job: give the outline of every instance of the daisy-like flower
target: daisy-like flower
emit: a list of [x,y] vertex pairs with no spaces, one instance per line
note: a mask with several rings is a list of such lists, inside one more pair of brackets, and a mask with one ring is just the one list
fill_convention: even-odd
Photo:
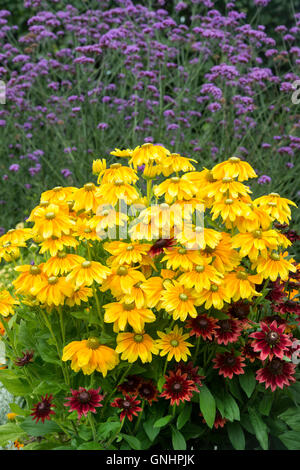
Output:
[[235,354],[234,352],[226,352],[224,353],[217,353],[215,358],[211,361],[214,363],[213,369],[219,369],[219,375],[223,375],[225,379],[226,377],[232,380],[233,375],[237,375],[244,374],[244,368],[246,365],[244,362],[244,358]]
[[146,280],[143,274],[136,267],[124,266],[117,267],[113,267],[110,273],[104,281],[100,289],[103,293],[109,289],[114,297],[119,297],[125,294],[130,294],[133,286],[140,282],[145,282]]
[[148,165],[152,163],[158,163],[162,160],[168,155],[170,154],[169,150],[168,150],[162,146],[156,145],[150,143],[146,143],[141,146],[137,146],[131,153],[131,158],[129,162],[136,170],[140,166],[144,165]]
[[70,272],[76,266],[86,260],[84,258],[75,254],[69,254],[63,251],[59,251],[56,256],[49,258],[49,260],[44,263],[42,267],[43,272],[48,276],[57,276],[60,274],[66,274]]
[[67,202],[72,200],[74,192],[78,189],[74,187],[66,187],[58,186],[51,189],[53,190],[48,190],[42,193],[41,196],[41,202],[47,202],[55,204],[59,204]]
[[149,255],[152,257],[158,256],[159,255],[164,252],[164,249],[168,248],[174,245],[176,242],[173,237],[169,239],[158,239],[151,247],[149,251]]
[[9,243],[10,244],[16,246],[26,246],[25,242],[31,238],[33,237],[32,229],[26,228],[18,228],[14,229],[11,229],[7,231],[4,235],[0,237],[0,245],[5,245]]
[[107,263],[113,266],[118,265],[129,265],[142,262],[143,255],[146,255],[151,247],[151,244],[139,243],[128,243],[120,241],[114,241],[112,242],[106,242],[103,246],[106,251],[113,255],[109,259]]
[[71,367],[76,373],[81,369],[85,375],[89,375],[95,371],[101,372],[104,377],[106,377],[108,371],[113,369],[118,365],[119,361],[118,354],[113,349],[101,344],[97,338],[92,337],[87,340],[77,341],[70,342],[64,349],[62,359],[64,361],[72,360]]
[[31,415],[33,420],[36,420],[36,424],[37,423],[41,420],[43,424],[47,418],[48,421],[49,420],[51,419],[51,415],[53,415],[56,413],[51,409],[56,406],[52,403],[53,398],[52,393],[49,397],[47,393],[46,395],[41,397],[41,401],[39,402],[33,407]]
[[92,170],[93,174],[97,175],[98,174],[102,172],[106,169],[107,165],[106,164],[106,159],[102,158],[104,159],[98,159],[94,160],[92,166]]
[[152,380],[142,380],[142,381],[138,388],[138,393],[141,399],[147,401],[151,406],[153,401],[158,401],[157,397],[158,395],[158,390],[156,386],[154,384]]
[[38,265],[23,265],[15,267],[15,271],[19,272],[21,273],[16,280],[13,281],[13,286],[14,284],[16,294],[26,293],[30,292],[31,288],[36,284],[43,282],[47,278],[43,271],[43,264]]
[[50,305],[48,306],[57,305],[63,305],[66,297],[70,297],[72,294],[73,288],[67,281],[65,277],[50,276],[50,277],[43,278],[40,282],[35,284],[30,290],[30,294],[36,297],[36,298],[40,303]]
[[95,282],[101,284],[111,272],[110,269],[100,263],[95,261],[83,260],[81,263],[76,265],[68,275],[66,278],[67,282],[68,282],[76,288],[77,288],[83,285],[87,286],[91,286]]
[[234,302],[235,302],[241,299],[249,299],[251,300],[253,296],[260,296],[261,294],[254,289],[256,284],[260,285],[263,279],[260,274],[252,275],[240,266],[234,271],[225,275],[224,280],[224,284],[226,287],[228,293],[231,297]]
[[191,318],[187,321],[186,326],[187,328],[191,329],[190,336],[196,335],[197,338],[201,336],[204,340],[208,340],[212,341],[212,336],[215,332],[216,327],[217,323],[217,319],[210,317],[205,314],[200,314],[195,318]]
[[187,378],[192,381],[199,386],[203,386],[201,380],[205,378],[205,376],[202,376],[198,374],[199,365],[195,367],[191,360],[187,363],[181,362],[175,365],[175,372],[179,370],[181,371],[181,374],[187,374]]
[[141,331],[144,327],[145,323],[151,323],[155,321],[156,317],[154,313],[149,309],[145,308],[137,308],[135,302],[128,303],[118,302],[113,302],[102,306],[105,310],[104,321],[107,323],[114,323],[114,332],[124,331],[126,327],[127,323],[134,329],[137,331]]
[[118,408],[122,410],[121,414],[120,415],[120,421],[122,421],[126,416],[131,422],[134,416],[138,416],[138,412],[142,412],[142,408],[138,405],[142,402],[141,401],[136,399],[136,396],[125,395],[127,396],[120,398],[116,398],[111,404],[112,407]]
[[15,300],[11,295],[8,290],[4,290],[0,291],[0,314],[4,317],[15,314],[14,313],[14,305],[18,305],[20,301]]
[[279,193],[270,193],[270,194],[258,198],[253,201],[254,204],[259,206],[262,209],[270,216],[281,224],[287,223],[288,225],[291,217],[291,212],[290,205],[297,206],[294,202],[288,199],[280,197]]
[[137,308],[140,309],[146,307],[147,307],[147,301],[146,294],[142,287],[143,282],[139,281],[138,283],[134,284],[130,290],[130,293],[127,293],[120,297],[120,301],[121,301],[126,304],[131,304],[134,302]]
[[186,271],[192,270],[195,265],[202,263],[203,259],[198,251],[192,250],[188,250],[183,247],[176,247],[169,249],[165,249],[165,255],[162,259],[162,262],[167,261],[167,269],[179,270],[178,269]]
[[193,162],[197,163],[197,161],[196,160],[181,156],[181,155],[176,153],[172,153],[168,155],[161,161],[161,167],[163,175],[166,177],[170,176],[171,174],[175,172],[177,173],[181,171],[186,172],[194,171],[195,167],[190,163]]
[[63,251],[65,247],[75,248],[77,247],[79,243],[73,236],[69,235],[63,235],[60,237],[53,236],[47,239],[43,240],[40,244],[40,254],[44,254],[45,252],[49,251],[50,255],[52,256],[56,256],[59,251]]
[[276,252],[273,252],[266,257],[259,257],[252,265],[252,269],[256,269],[257,273],[262,275],[263,279],[269,279],[274,282],[279,276],[282,281],[287,281],[289,277],[289,272],[296,272],[296,268],[292,263],[284,257],[288,254],[286,253],[280,254]]
[[257,177],[255,172],[249,163],[241,160],[237,157],[231,157],[231,158],[214,166],[211,172],[214,178],[219,180],[225,177],[234,178],[238,178],[238,181],[244,181],[250,179],[248,178],[253,178]]
[[119,157],[130,157],[132,155],[133,151],[132,149],[121,149],[115,148],[115,150],[109,153],[112,155]]
[[224,177],[223,179],[213,182],[208,188],[205,195],[209,198],[213,198],[214,200],[213,204],[220,201],[224,200],[229,199],[233,200],[239,198],[244,198],[245,202],[247,201],[251,202],[249,195],[251,191],[248,186],[236,181],[229,177]]
[[117,337],[117,344],[116,353],[122,353],[121,359],[126,360],[130,363],[136,362],[139,357],[143,363],[150,362],[152,361],[152,354],[158,354],[158,349],[156,344],[154,340],[147,334],[143,331],[138,332],[119,333]]
[[70,408],[68,412],[77,411],[79,420],[83,416],[81,415],[87,416],[88,412],[96,413],[96,407],[102,407],[101,401],[103,400],[104,396],[100,394],[101,386],[97,389],[90,389],[88,390],[80,386],[78,390],[71,390],[71,397],[66,398],[68,401],[63,405]]
[[71,295],[66,299],[65,303],[70,307],[72,307],[76,305],[80,305],[83,302],[88,302],[89,298],[89,297],[93,297],[93,290],[90,288],[83,285],[73,290]]
[[210,289],[212,283],[217,284],[217,285],[222,283],[223,274],[219,273],[214,267],[207,262],[207,260],[203,260],[200,264],[195,265],[192,270],[189,271],[180,275],[178,279],[179,282],[189,289],[194,288],[196,292],[200,292],[204,289]]
[[252,232],[256,230],[261,230],[266,231],[270,229],[272,222],[272,218],[262,209],[251,202],[246,204],[250,207],[250,211],[246,216],[242,215],[237,217],[235,221],[235,224],[239,231],[243,233],[246,232]]
[[102,231],[106,229],[110,229],[115,230],[117,226],[124,226],[128,219],[128,215],[121,212],[117,212],[111,205],[104,204],[106,205],[100,205],[97,211],[97,215],[92,217],[87,220],[87,224],[92,230],[96,230],[96,233],[102,233]]
[[159,185],[154,188],[154,193],[157,198],[164,195],[166,203],[171,204],[175,199],[180,200],[188,200],[192,198],[197,194],[197,187],[185,178],[185,174],[181,178],[176,176],[171,178],[164,181]]
[[227,319],[219,320],[215,329],[215,338],[218,344],[222,344],[226,345],[229,343],[233,343],[237,341],[241,334],[242,327],[239,321],[231,318]]
[[26,352],[22,352],[22,356],[17,358],[16,359],[14,362],[18,367],[23,367],[28,364],[34,361],[33,360],[34,353],[33,351],[29,351],[27,350]]
[[159,303],[161,299],[161,295],[164,289],[166,288],[163,286],[168,284],[167,280],[165,284],[165,279],[161,278],[163,277],[154,276],[146,280],[141,286],[142,290],[145,292],[146,298],[146,303],[147,307],[152,308],[156,307]]
[[246,218],[250,215],[251,211],[250,207],[247,203],[237,199],[227,198],[222,199],[222,200],[214,202],[212,208],[211,207],[212,220],[216,220],[220,215],[222,219],[226,224],[226,226],[231,226],[228,224],[235,222],[238,217],[242,217]]
[[109,169],[104,169],[99,172],[98,181],[99,182],[102,176],[102,183],[112,183],[116,181],[121,180],[128,184],[134,184],[139,180],[137,173],[131,168],[127,166],[123,166],[119,163],[113,163]]
[[142,382],[142,377],[135,375],[130,375],[126,377],[126,381],[117,386],[118,391],[122,392],[123,395],[128,395],[126,394],[133,395],[137,396],[139,386]]
[[250,304],[240,300],[237,302],[235,302],[231,304],[227,312],[230,316],[239,320],[242,325],[246,326],[248,323],[248,316],[250,313]]
[[278,233],[274,230],[270,230],[264,231],[260,230],[256,230],[250,233],[240,233],[234,236],[232,240],[232,248],[240,248],[240,256],[244,257],[248,256],[250,260],[256,260],[259,255],[266,257],[269,249],[277,249],[278,245]]
[[204,289],[197,294],[197,305],[204,305],[207,310],[213,306],[215,309],[221,310],[224,306],[224,302],[230,303],[231,299],[231,293],[227,291],[224,283],[219,285],[212,283],[209,289]]
[[180,360],[187,361],[189,355],[191,355],[189,348],[194,346],[185,340],[191,335],[187,334],[183,334],[183,329],[175,325],[174,329],[169,333],[165,333],[158,331],[157,333],[160,339],[157,341],[157,345],[160,351],[160,355],[163,356],[167,355],[167,360],[171,361],[173,356],[178,363]]
[[295,374],[296,364],[290,363],[292,362],[287,362],[275,357],[267,364],[262,368],[257,371],[256,376],[256,380],[260,383],[265,383],[265,387],[266,389],[270,387],[273,393],[277,387],[283,389],[284,386],[289,386],[296,381]]
[[91,228],[92,227],[88,224],[89,220],[90,219],[77,219],[76,224],[76,225],[73,232],[73,236],[77,238],[81,241],[100,241],[98,240],[106,237],[105,231],[101,231],[97,232],[96,230]]
[[218,272],[222,273],[234,270],[235,267],[239,265],[240,261],[240,256],[236,250],[232,248],[232,243],[231,238],[229,234],[225,232],[220,233],[216,231],[221,238],[217,243],[215,247],[207,246],[201,252],[201,256],[210,260],[212,259],[211,265],[215,267]]
[[260,352],[260,358],[263,362],[267,358],[271,359],[275,356],[279,358],[279,359],[283,359],[285,352],[292,343],[288,335],[284,334],[286,324],[278,325],[276,321],[274,321],[269,325],[264,322],[260,322],[261,331],[255,332],[250,334],[249,337],[256,339],[251,344],[255,352]]
[[140,197],[136,189],[131,185],[127,183],[122,179],[116,179],[115,181],[108,183],[102,183],[98,189],[96,193],[97,197],[103,202],[105,201],[105,204],[111,204],[113,207],[117,205],[120,200],[124,200],[127,205],[130,205]]
[[188,315],[194,318],[198,315],[195,307],[196,301],[196,293],[191,289],[186,288],[177,281],[173,281],[173,283],[169,283],[161,293],[161,299],[160,308],[164,309],[171,314],[174,320],[180,319],[181,321],[185,321]]
[[74,202],[73,209],[75,212],[84,211],[88,212],[89,211],[96,213],[98,207],[103,201],[101,197],[97,195],[98,187],[94,183],[90,182],[85,184],[82,188],[76,190],[72,198]]
[[200,393],[195,383],[191,380],[189,380],[186,373],[182,374],[181,370],[175,371],[177,372],[169,371],[169,375],[166,375],[166,381],[163,387],[163,391],[160,396],[170,400],[171,407],[176,403],[177,406],[179,406],[180,402],[190,401],[192,397],[194,392]]
[[33,215],[33,212],[28,219],[28,221],[34,222],[33,232],[35,235],[39,235],[45,239],[49,238],[53,236],[60,238],[63,235],[69,235],[71,231],[74,227],[75,223],[70,217],[68,212],[65,206],[53,204],[50,204],[46,207],[37,207]]

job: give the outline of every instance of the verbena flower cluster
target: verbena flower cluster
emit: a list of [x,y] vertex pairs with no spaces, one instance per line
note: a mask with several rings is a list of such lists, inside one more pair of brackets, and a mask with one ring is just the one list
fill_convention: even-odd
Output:
[[[0,306],[2,333],[7,346],[8,368],[0,371],[0,381],[24,394],[31,417],[38,424],[53,420],[68,439],[73,432],[68,414],[89,427],[93,445],[109,448],[118,436],[135,448],[144,445],[145,437],[132,441],[132,434],[142,430],[151,444],[157,436],[153,430],[171,422],[174,449],[185,447],[184,424],[189,428],[193,402],[197,411],[192,420],[196,426],[204,422],[212,429],[240,419],[238,404],[233,397],[247,403],[253,392],[265,394],[269,389],[268,404],[272,403],[274,392],[291,387],[295,382],[299,343],[297,339],[300,311],[298,294],[300,265],[287,254],[292,243],[286,233],[294,203],[274,192],[254,199],[247,180],[258,177],[253,168],[235,155],[209,169],[195,171],[192,159],[171,152],[163,146],[147,143],[132,149],[112,151],[119,162],[109,166],[104,158],[93,161],[93,173],[98,176],[97,183],[90,181],[80,188],[59,186],[42,193],[39,205],[33,209],[28,220],[29,227],[10,230],[0,238],[0,257],[9,263],[20,261],[15,267],[16,274],[12,291],[5,289],[0,292]],[[252,404],[249,410],[250,419],[260,423]],[[262,448],[267,446],[261,434],[256,432]],[[198,224],[198,211],[202,214],[203,226]],[[22,256],[31,257],[31,261],[24,264]],[[173,427],[176,417],[178,430]]]
[[[17,26],[10,23],[10,11],[0,9],[0,79],[7,84],[7,104],[0,108],[1,139],[4,157],[0,170],[1,185],[0,202],[4,216],[0,224],[6,228],[16,222],[11,214],[16,213],[19,219],[28,209],[28,201],[36,203],[42,188],[62,184],[82,184],[87,179],[90,164],[97,155],[108,154],[118,140],[121,146],[135,146],[137,138],[140,142],[162,142],[178,151],[194,156],[202,163],[207,160],[220,161],[223,155],[236,155],[249,161],[259,173],[258,184],[269,186],[294,200],[299,200],[299,185],[294,181],[298,166],[296,155],[300,148],[298,108],[291,101],[294,80],[299,79],[300,48],[298,48],[300,16],[296,12],[293,26],[278,25],[276,29],[277,42],[263,24],[249,24],[245,12],[239,11],[234,2],[227,2],[224,12],[219,11],[211,1],[176,2],[173,14],[169,14],[167,2],[152,2],[153,8],[126,0],[95,2],[95,8],[81,2],[78,8],[63,0],[51,1],[28,1],[24,3],[31,13],[25,32],[19,32]],[[258,7],[267,6],[268,0],[255,2]]]

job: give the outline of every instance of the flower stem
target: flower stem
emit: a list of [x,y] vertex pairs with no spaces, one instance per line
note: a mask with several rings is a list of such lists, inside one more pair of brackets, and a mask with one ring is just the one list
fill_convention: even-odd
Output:
[[105,447],[107,448],[111,447],[110,446],[118,436],[122,429],[123,425],[125,421],[125,417],[124,417],[118,430],[117,431],[108,442]]
[[92,431],[93,437],[93,441],[96,442],[97,442],[97,435],[95,427],[94,419],[90,411],[88,414],[88,418]]

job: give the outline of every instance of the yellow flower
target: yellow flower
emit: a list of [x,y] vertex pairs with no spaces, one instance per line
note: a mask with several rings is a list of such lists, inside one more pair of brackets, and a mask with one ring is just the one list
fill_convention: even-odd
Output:
[[237,218],[242,216],[246,218],[250,215],[251,211],[249,205],[240,200],[227,198],[216,202],[214,202],[211,209],[212,216],[212,220],[218,219],[219,214],[224,222],[234,222]]
[[238,228],[239,232],[250,232],[256,230],[267,230],[271,228],[272,220],[270,216],[262,209],[258,207],[251,203],[247,203],[251,211],[245,216],[237,216],[235,222],[235,226]]
[[147,334],[143,331],[139,332],[127,333],[119,333],[117,337],[117,345],[116,352],[122,353],[121,359],[126,360],[130,363],[136,362],[139,357],[143,363],[150,362],[152,361],[152,354],[158,354],[158,349],[156,345],[154,340]]
[[224,178],[213,183],[209,186],[205,194],[209,198],[214,198],[215,203],[226,199],[235,199],[241,197],[243,197],[250,202],[252,202],[248,195],[252,191],[248,187],[239,182],[235,181],[229,177],[224,177]]
[[125,201],[126,204],[129,205],[139,198],[139,195],[137,191],[134,187],[127,183],[122,179],[117,179],[110,183],[102,183],[98,189],[96,194],[99,199],[106,204],[110,204],[114,206],[121,200]]
[[45,239],[49,238],[53,236],[60,237],[64,234],[69,235],[71,231],[75,224],[70,218],[65,206],[61,205],[54,204],[50,204],[45,207],[38,207],[30,216],[28,220],[34,222],[33,232],[37,235],[41,235]]
[[82,220],[78,219],[73,234],[73,236],[78,238],[80,241],[85,240],[95,241],[99,241],[102,232],[97,233],[95,229],[92,229],[88,222],[89,222],[89,219],[86,219]]
[[12,281],[14,286],[17,294],[26,293],[28,294],[33,286],[42,282],[47,279],[43,271],[43,264],[38,265],[24,265],[15,267],[16,271],[21,273],[16,280]]
[[167,267],[168,269],[188,271],[193,269],[196,264],[201,264],[203,259],[197,250],[190,250],[190,251],[185,248],[181,247],[175,247],[170,249],[164,249],[165,255],[162,259],[162,262],[167,261]]
[[99,179],[102,175],[102,183],[113,183],[120,180],[124,181],[124,183],[129,184],[135,184],[139,179],[136,171],[129,167],[123,166],[119,163],[113,163],[109,169],[104,169],[100,172],[98,180],[99,183]]
[[58,186],[50,190],[45,191],[41,195],[41,202],[47,202],[60,205],[59,204],[67,202],[72,200],[74,192],[78,189],[74,187],[66,187]]
[[263,279],[269,279],[274,282],[279,276],[282,281],[287,281],[289,276],[289,272],[296,272],[297,269],[295,265],[290,261],[285,258],[288,253],[279,254],[275,252],[273,252],[266,257],[259,257],[252,265],[252,269],[256,269],[258,274],[262,275]]
[[255,284],[261,285],[263,278],[260,274],[252,275],[246,272],[246,270],[239,266],[236,271],[226,274],[224,281],[224,286],[232,300],[236,302],[240,299],[249,299],[251,300],[253,296],[260,296],[261,294],[255,290]]
[[263,210],[270,216],[274,219],[278,220],[282,224],[286,223],[288,224],[291,217],[291,211],[289,205],[298,206],[293,202],[288,199],[280,197],[280,195],[276,193],[270,193],[270,194],[258,198],[253,201],[254,204],[259,206]]
[[130,165],[131,163],[136,170],[138,166],[147,165],[151,162],[154,163],[154,162],[159,163],[163,159],[170,153],[167,149],[163,147],[158,145],[154,145],[150,143],[146,143],[141,146],[138,146],[132,151],[131,158],[129,161]]
[[106,169],[106,159],[102,158],[104,159],[97,159],[93,161],[92,170],[94,175],[95,173],[96,175],[102,172]]
[[196,298],[196,293],[191,289],[186,288],[177,281],[173,281],[173,283],[167,284],[165,289],[161,295],[161,301],[160,308],[162,308],[172,315],[174,320],[178,320],[185,321],[188,315],[194,318],[198,315],[196,308],[195,310]]
[[7,231],[4,235],[0,237],[0,245],[4,245],[8,243],[11,245],[19,246],[22,247],[27,246],[25,242],[33,236],[32,229],[20,228],[18,229],[12,229]]
[[59,251],[63,251],[65,247],[75,248],[77,247],[79,243],[73,236],[69,235],[63,235],[60,237],[53,236],[47,239],[43,240],[40,244],[41,248],[40,249],[40,253],[43,254],[48,251],[49,251],[50,255],[52,256],[56,256]]
[[72,286],[67,282],[65,277],[61,277],[51,276],[51,277],[43,279],[38,283],[35,284],[30,290],[30,294],[36,297],[39,302],[43,304],[47,304],[49,306],[55,305],[56,306],[64,304],[65,298],[72,295]]
[[256,230],[252,232],[240,233],[236,235],[232,238],[232,244],[233,248],[240,248],[240,256],[244,257],[248,256],[250,260],[255,260],[259,254],[265,257],[267,256],[267,249],[276,249],[278,246],[278,233],[274,230],[263,231],[261,230]]
[[113,267],[110,274],[105,281],[104,281],[100,290],[103,292],[110,289],[113,296],[118,297],[125,293],[130,293],[133,286],[139,282],[144,282],[145,278],[143,274],[135,268],[127,266],[120,266],[118,267]]
[[248,162],[242,161],[237,157],[232,157],[225,161],[220,163],[215,166],[212,170],[212,174],[215,179],[221,179],[225,177],[234,178],[238,177],[238,181],[244,181],[257,176],[255,172]]
[[0,314],[5,317],[9,316],[14,314],[14,310],[13,306],[19,304],[19,301],[15,300],[7,290],[4,290],[0,291]]
[[173,177],[164,181],[159,185],[154,188],[154,193],[156,197],[161,197],[159,196],[165,195],[165,199],[166,203],[171,204],[174,199],[183,200],[187,200],[191,199],[196,195],[197,191],[197,187],[185,178],[185,174],[181,178],[177,177]]
[[215,267],[218,272],[223,273],[226,271],[232,271],[235,267],[239,265],[240,257],[237,251],[233,249],[231,240],[230,235],[225,232],[220,232],[221,239],[215,248],[212,248],[208,246],[202,252],[201,250],[201,255],[205,258],[212,259],[211,265]]
[[154,322],[156,318],[154,314],[150,309],[142,308],[137,308],[135,302],[127,303],[117,302],[113,302],[102,306],[105,310],[104,321],[107,323],[114,323],[114,331],[116,332],[125,330],[127,323],[135,330],[141,331],[144,327],[144,323],[150,323]]
[[118,157],[130,157],[132,154],[133,150],[131,149],[125,149],[121,150],[117,148],[114,151],[110,152],[110,154]]
[[111,228],[115,229],[116,226],[124,226],[128,218],[127,214],[115,211],[111,206],[99,206],[99,209],[97,211],[97,215],[87,220],[87,225],[92,229],[96,229],[97,234],[98,232],[108,228],[111,229]]
[[141,262],[144,254],[145,256],[151,247],[151,245],[137,242],[138,243],[128,243],[120,241],[114,241],[112,242],[106,242],[103,246],[106,251],[107,251],[114,256],[109,258],[108,264],[113,265],[121,265],[125,264],[129,265]]
[[16,413],[10,412],[8,414],[7,412],[7,416],[6,414],[8,420],[11,421],[15,420],[15,419],[18,415]]
[[93,182],[86,183],[82,188],[76,190],[73,196],[74,203],[73,208],[74,211],[78,212],[83,210],[87,212],[90,211],[96,213],[98,206],[102,203],[102,199],[97,194],[98,189]]
[[66,300],[66,304],[70,307],[81,304],[81,302],[88,302],[89,298],[93,296],[93,290],[90,288],[82,285],[78,288],[74,290],[73,291],[71,295]]
[[162,172],[165,177],[167,177],[173,173],[175,172],[177,173],[181,171],[186,172],[195,170],[195,167],[189,162],[193,162],[197,163],[197,160],[196,160],[181,156],[181,155],[176,153],[172,153],[168,155],[161,161]]
[[194,266],[193,269],[188,272],[182,274],[177,280],[188,289],[195,288],[196,292],[200,292],[204,289],[210,289],[211,283],[217,284],[221,284],[223,277],[222,273],[220,273],[211,265],[206,261],[208,260],[204,260],[199,264]]
[[102,284],[103,280],[111,273],[110,269],[100,263],[95,261],[83,260],[82,262],[73,268],[66,278],[67,282],[70,282],[76,289],[82,285],[91,286],[94,281],[99,284]]
[[210,289],[204,289],[198,293],[197,300],[197,305],[205,304],[205,309],[209,310],[212,306],[219,310],[223,309],[224,305],[224,301],[230,303],[231,297],[231,293],[228,293],[225,287],[225,284],[221,285],[211,284]]
[[118,365],[119,361],[118,354],[112,349],[104,345],[101,345],[97,338],[92,337],[87,340],[77,341],[70,342],[64,349],[62,359],[64,361],[72,360],[71,367],[76,373],[81,369],[84,375],[90,375],[95,371],[101,372],[104,377],[106,376],[108,371],[113,369]]
[[189,348],[194,346],[190,343],[185,341],[190,336],[189,333],[182,335],[183,329],[175,325],[174,329],[168,334],[158,331],[157,334],[161,339],[157,340],[157,345],[160,350],[160,355],[163,356],[167,355],[167,360],[170,361],[174,357],[177,362],[182,360],[187,361],[189,355],[191,355]]
[[161,299],[161,294],[164,288],[164,279],[160,277],[156,276],[152,277],[151,277],[144,282],[141,286],[142,290],[145,292],[146,296],[146,303],[149,308],[153,308],[156,307]]
[[66,274],[70,272],[74,267],[86,260],[84,258],[75,254],[68,254],[63,251],[59,251],[56,256],[50,258],[44,264],[42,268],[44,273],[50,276],[57,276],[60,274]]

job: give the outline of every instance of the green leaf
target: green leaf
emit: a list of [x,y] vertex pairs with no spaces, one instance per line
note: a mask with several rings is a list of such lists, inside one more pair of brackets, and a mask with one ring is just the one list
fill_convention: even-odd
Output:
[[10,403],[9,405],[11,412],[15,413],[19,416],[23,416],[25,417],[30,415],[30,410],[27,410],[22,408],[18,405],[15,403]]
[[235,420],[239,421],[240,419],[240,412],[237,403],[233,397],[232,397],[229,393],[224,396],[223,402],[224,408],[224,417],[226,417],[231,422]]
[[254,408],[248,407],[249,417],[255,433],[255,435],[263,450],[268,450],[268,429],[261,416]]
[[40,340],[36,345],[38,352],[43,360],[44,361],[46,362],[60,365],[60,361],[58,357],[56,349],[45,341],[44,340]]
[[215,420],[216,412],[216,403],[214,398],[207,386],[203,385],[201,388],[199,399],[200,401],[200,409],[205,420],[207,424],[210,428],[212,428]]
[[147,435],[151,442],[153,442],[160,432],[160,428],[156,428],[152,425],[154,425],[154,420],[148,420],[144,422],[143,423],[143,427]]
[[172,419],[172,415],[168,415],[166,416],[161,418],[155,421],[154,426],[153,424],[154,428],[160,428],[168,424]]
[[278,436],[279,438],[287,448],[287,449],[292,450],[300,450],[300,442],[299,437],[299,433],[300,432],[292,430],[294,431],[289,431],[282,434]]
[[99,444],[100,443],[94,442],[89,442],[81,444],[78,448],[78,450],[104,450],[104,447]]
[[290,408],[285,411],[285,412],[280,414],[278,417],[279,418],[283,421],[294,431],[300,431],[300,417],[299,408],[293,407],[295,408]]
[[120,421],[109,421],[111,422],[100,423],[98,427],[97,428],[97,435],[100,439],[101,440],[106,440],[112,433],[116,433],[117,431],[120,427]]
[[53,421],[46,420],[44,423],[40,422],[36,423],[30,416],[24,420],[20,425],[20,426],[25,432],[31,436],[39,437],[40,436],[44,436],[50,433],[57,432],[61,432],[61,430],[57,424]]
[[243,430],[241,426],[238,422],[233,422],[235,423],[228,423],[226,427],[227,428],[228,436],[235,450],[244,450],[245,448],[245,438]]
[[246,394],[248,398],[250,398],[256,386],[256,379],[254,373],[251,369],[248,369],[244,374],[240,375],[239,376],[239,381],[242,388]]
[[124,434],[121,434],[121,435],[125,441],[129,444],[130,448],[134,449],[135,450],[141,450],[141,444],[139,440],[136,437]]
[[53,450],[57,447],[58,441],[50,441],[47,439],[48,440],[44,440],[41,442],[33,442],[26,445],[23,449],[24,450]]
[[24,380],[20,378],[17,377],[15,372],[10,370],[0,370],[0,381],[3,385],[12,395],[17,396],[23,396],[28,394],[31,393],[31,388],[28,383]]
[[47,393],[53,394],[54,395],[58,394],[61,390],[62,388],[59,383],[53,384],[55,383],[45,381],[41,381],[38,386],[34,389],[32,393],[38,395],[43,395]]
[[14,441],[17,439],[21,439],[26,436],[26,434],[22,428],[18,425],[14,423],[8,423],[1,426],[0,427],[0,445],[3,446],[9,441]]
[[157,387],[160,393],[161,391],[162,393],[163,386],[166,380],[164,376],[160,377],[157,383]]
[[192,410],[192,406],[190,406],[187,404],[186,403],[183,409],[179,415],[177,419],[177,429],[179,429],[179,430],[189,421],[191,414]]
[[172,434],[172,439],[173,449],[176,450],[186,450],[186,448],[187,448],[185,439],[181,432],[173,426],[171,426]]
[[263,396],[259,403],[258,409],[261,414],[265,416],[269,416],[272,407],[274,396],[274,394],[273,393],[269,394],[268,393]]

